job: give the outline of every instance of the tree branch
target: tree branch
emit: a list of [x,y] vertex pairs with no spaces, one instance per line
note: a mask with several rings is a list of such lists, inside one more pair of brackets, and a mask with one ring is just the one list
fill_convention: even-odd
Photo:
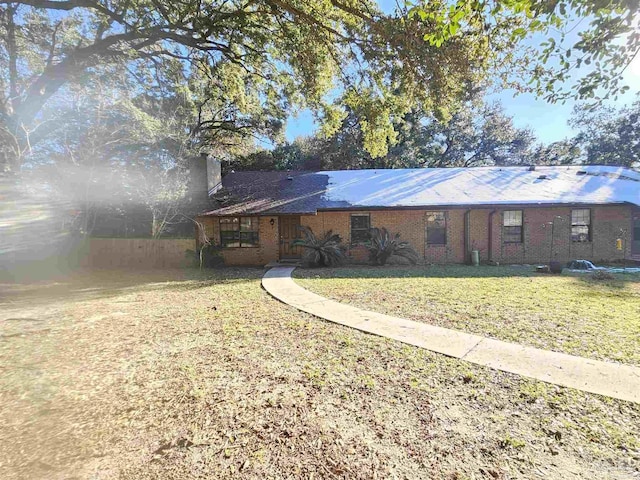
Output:
[[62,20],[55,25],[54,30],[52,34],[51,45],[50,44],[49,54],[46,62],[46,66],[49,67],[52,65],[53,58],[55,53],[55,49],[57,41],[57,36],[58,30],[62,23]]
[[48,10],[69,11],[78,8],[86,8],[93,9],[122,24],[129,26],[122,15],[110,10],[104,6],[94,1],[88,0],[68,0],[64,1],[44,0],[22,0],[14,1],[0,0],[0,4],[5,4],[9,5],[13,3],[25,5]]
[[17,6],[9,5],[5,12],[7,19],[7,51],[9,58],[9,101],[12,107],[15,108],[15,104],[19,102],[18,81],[17,58],[17,53],[14,16],[17,10]]

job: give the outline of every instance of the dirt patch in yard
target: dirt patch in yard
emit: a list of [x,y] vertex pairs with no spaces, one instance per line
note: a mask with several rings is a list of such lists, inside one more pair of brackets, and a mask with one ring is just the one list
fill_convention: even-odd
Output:
[[227,269],[213,273],[186,272],[85,274],[41,285],[3,285],[0,306],[0,477],[4,479],[109,478],[131,479],[160,478],[391,478],[430,479],[585,478],[628,479],[640,469],[640,406],[532,381],[466,363],[322,321],[275,301],[260,288],[261,270]]

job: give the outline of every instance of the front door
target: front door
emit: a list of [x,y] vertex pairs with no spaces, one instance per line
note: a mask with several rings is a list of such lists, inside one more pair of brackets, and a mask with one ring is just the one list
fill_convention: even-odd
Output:
[[631,253],[633,256],[640,255],[640,214],[637,214],[633,220],[632,240],[631,249]]
[[300,224],[300,216],[280,216],[279,221],[280,247],[280,259],[291,259],[300,258],[301,254],[301,247],[293,246],[292,244],[296,239],[300,238],[300,232],[299,228]]

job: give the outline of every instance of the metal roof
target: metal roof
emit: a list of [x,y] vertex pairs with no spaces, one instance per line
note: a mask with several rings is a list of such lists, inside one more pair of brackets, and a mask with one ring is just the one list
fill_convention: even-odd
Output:
[[235,172],[225,176],[221,184],[234,199],[234,204],[207,213],[204,215],[235,215],[314,214],[319,210],[332,210],[382,208],[411,208],[445,206],[588,204],[630,203],[640,206],[640,173],[628,168],[603,166],[536,166],[533,171],[528,167],[495,167],[352,170],[308,172],[304,171]]

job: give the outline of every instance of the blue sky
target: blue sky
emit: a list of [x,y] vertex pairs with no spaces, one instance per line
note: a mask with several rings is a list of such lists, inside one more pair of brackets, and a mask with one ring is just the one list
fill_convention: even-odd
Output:
[[[488,100],[496,100],[501,102],[507,114],[513,117],[515,126],[522,128],[530,127],[541,142],[548,143],[572,136],[574,132],[569,127],[568,122],[575,103],[570,101],[563,104],[551,104],[530,94],[521,94],[514,96],[514,91],[508,90],[488,96]],[[290,142],[299,136],[312,135],[317,127],[310,111],[302,111],[296,116],[289,119],[286,130],[286,137]],[[625,83],[630,86],[630,90],[615,103],[610,103],[617,107],[631,103],[640,88],[640,55],[635,60],[625,72]],[[395,0],[381,0],[378,2],[384,10],[394,9]],[[573,33],[577,34],[580,30],[576,29]]]

